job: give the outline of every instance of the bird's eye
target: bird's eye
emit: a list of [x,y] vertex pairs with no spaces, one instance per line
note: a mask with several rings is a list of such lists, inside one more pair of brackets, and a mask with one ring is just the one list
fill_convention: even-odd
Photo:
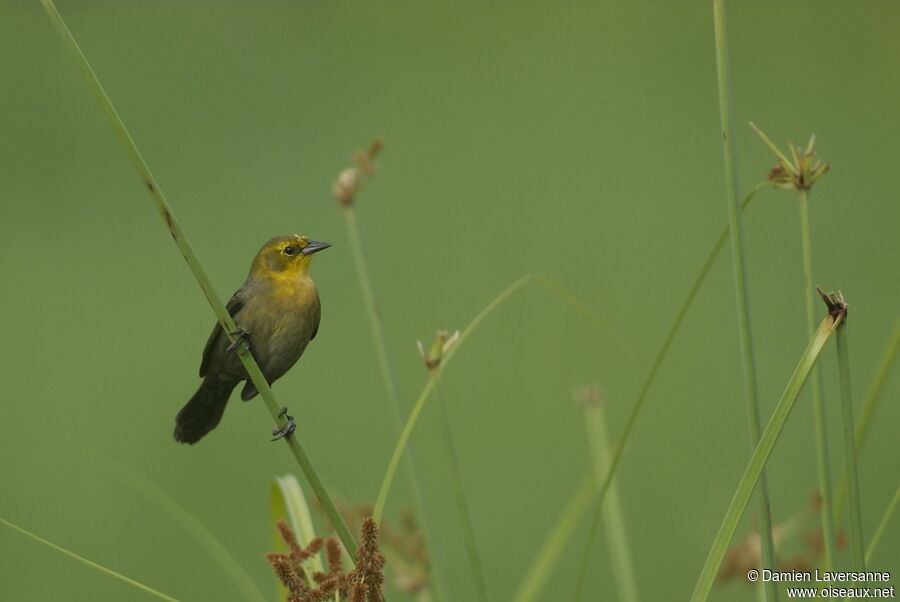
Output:
[[291,256],[295,255],[297,251],[296,247],[292,246],[288,246],[284,247],[283,251],[285,255]]

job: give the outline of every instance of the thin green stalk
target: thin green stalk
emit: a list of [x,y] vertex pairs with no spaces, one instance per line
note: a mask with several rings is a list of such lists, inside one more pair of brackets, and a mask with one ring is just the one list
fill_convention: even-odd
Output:
[[66,555],[90,567],[100,571],[161,599],[171,602],[179,602],[176,598],[171,597],[117,572],[83,557],[60,546],[38,536],[25,529],[14,524],[4,519],[0,518],[0,523],[40,543]]
[[484,575],[479,554],[473,526],[464,490],[458,456],[455,447],[446,404],[436,369],[431,369],[429,374],[434,382],[434,388],[441,411],[442,417],[440,421],[443,427],[444,436],[451,468],[451,486],[453,487],[461,523],[463,537],[478,599],[484,602],[488,600],[486,581]]
[[[603,518],[609,552],[609,557],[613,567],[613,575],[618,591],[617,599],[626,602],[637,602],[639,598],[631,553],[625,526],[625,521],[615,481],[610,481],[608,498],[603,508]],[[602,482],[610,463],[610,446],[605,413],[601,403],[584,403],[585,413],[585,423],[594,466],[597,485]]]
[[378,307],[366,260],[355,210],[352,204],[341,204],[341,212],[344,217],[364,304],[371,330],[378,363],[391,408],[398,431],[402,422],[399,392],[391,363],[383,321]]
[[[878,367],[871,383],[860,413],[860,418],[856,425],[856,432],[855,436],[857,455],[861,454],[868,435],[868,431],[871,421],[894,362],[900,350],[900,319],[898,319],[888,343],[878,363]],[[843,508],[846,500],[847,490],[847,474],[844,470],[839,481],[834,509],[834,520],[837,529],[841,527],[843,515]]]
[[865,559],[867,566],[871,561],[871,559],[894,513],[900,504],[900,487],[899,485],[892,499],[885,511],[874,534],[871,539],[868,547],[866,551]]
[[[824,569],[829,570],[833,569],[836,556],[836,546],[835,525],[833,520],[832,485],[829,457],[825,407],[823,391],[822,375],[818,367],[814,367],[811,377],[811,390],[816,444],[819,491],[821,501],[820,516],[824,545]],[[803,263],[803,280],[805,297],[807,324],[807,335],[811,337],[815,330],[815,309],[811,243],[808,190],[798,189],[800,213],[801,239]]]
[[373,518],[377,523],[381,522],[388,493],[395,477],[396,471],[414,426],[423,407],[433,387],[433,382],[429,379],[421,392],[401,433],[385,473],[373,510]]
[[846,322],[837,329],[837,345],[838,367],[840,383],[842,412],[844,431],[844,446],[845,466],[848,478],[849,504],[849,517],[848,526],[851,556],[851,568],[855,571],[865,571],[865,558],[863,540],[856,448],[848,349],[846,333]]
[[691,602],[705,602],[713,586],[723,558],[755,487],[759,481],[764,468],[802,389],[826,342],[836,327],[843,320],[843,314],[838,314],[836,318],[829,314],[822,322],[800,359],[760,439],[753,452],[724,517],[707,557],[692,596]]
[[[726,196],[731,236],[732,262],[737,308],[740,344],[744,376],[745,394],[751,445],[755,446],[760,439],[761,425],[755,363],[753,348],[749,301],[743,245],[743,235],[738,200],[738,187],[730,106],[731,88],[724,0],[714,0],[713,5],[719,102],[726,186]],[[760,479],[758,495],[759,507],[759,527],[763,568],[775,568],[776,564],[768,490],[764,473]],[[766,597],[771,602],[779,599],[775,582],[765,581]]]
[[265,602],[266,598],[251,577],[227,548],[200,520],[176,500],[158,486],[135,471],[121,464],[80,441],[74,440],[75,447],[109,474],[131,487],[146,499],[171,516],[222,569],[235,586],[247,600],[254,600],[258,602]]
[[[209,280],[172,210],[139,150],[97,77],[55,6],[52,0],[41,0],[47,15],[62,39],[108,118],[132,164],[150,193],[156,207],[230,341],[234,341],[235,324]],[[346,549],[355,557],[356,545],[354,539],[297,437],[289,436],[284,439],[308,480]],[[281,407],[276,401],[270,387],[246,345],[242,343],[237,350],[240,359],[276,423],[282,428],[287,420],[279,417]]]
[[[686,315],[720,252],[730,234],[730,229],[726,226],[720,234],[693,283],[680,309],[656,355],[626,422],[623,432],[613,454],[606,477],[599,488],[594,514],[588,532],[587,544],[583,553],[579,573],[576,584],[576,598],[580,595],[585,579],[592,544],[596,530],[599,524],[604,497],[611,481],[637,418],[647,398],[648,393],[676,335],[680,328]],[[756,193],[766,182],[758,182],[742,201],[741,210],[745,209]]]

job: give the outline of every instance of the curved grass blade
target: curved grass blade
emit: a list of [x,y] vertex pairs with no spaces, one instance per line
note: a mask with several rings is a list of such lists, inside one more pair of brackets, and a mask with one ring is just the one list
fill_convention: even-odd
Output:
[[624,352],[633,357],[638,355],[634,348],[616,331],[599,316],[595,313],[582,301],[561,287],[540,275],[534,274],[529,274],[530,278],[567,303],[593,323],[600,330],[612,337],[618,344]]
[[843,318],[843,314],[839,314],[836,318],[829,314],[821,323],[810,343],[802,355],[750,459],[743,475],[738,485],[712,545],[691,598],[691,602],[703,602],[707,599],[730,541],[774,447],[802,389],[826,342]]
[[60,546],[38,536],[29,531],[10,522],[4,519],[0,518],[0,523],[40,543],[72,558],[96,570],[103,572],[132,586],[163,600],[171,602],[179,602],[177,599],[162,593],[122,574],[83,557]]

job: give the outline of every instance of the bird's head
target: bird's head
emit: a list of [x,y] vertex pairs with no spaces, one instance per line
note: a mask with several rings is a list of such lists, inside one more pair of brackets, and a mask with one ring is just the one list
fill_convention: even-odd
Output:
[[311,240],[306,236],[292,234],[277,236],[268,241],[259,251],[253,263],[251,274],[256,275],[266,275],[278,278],[290,278],[306,274],[309,270],[313,254],[330,247],[330,243],[320,242]]

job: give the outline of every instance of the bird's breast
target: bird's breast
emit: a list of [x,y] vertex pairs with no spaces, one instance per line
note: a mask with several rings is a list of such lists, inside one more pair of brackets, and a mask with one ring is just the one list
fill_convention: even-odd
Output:
[[318,326],[320,315],[320,306],[317,291],[311,280],[306,279],[290,286],[278,286],[265,291],[260,291],[250,299],[242,312],[242,327],[250,333],[251,348],[257,360],[269,378],[276,378],[285,372],[299,358]]

